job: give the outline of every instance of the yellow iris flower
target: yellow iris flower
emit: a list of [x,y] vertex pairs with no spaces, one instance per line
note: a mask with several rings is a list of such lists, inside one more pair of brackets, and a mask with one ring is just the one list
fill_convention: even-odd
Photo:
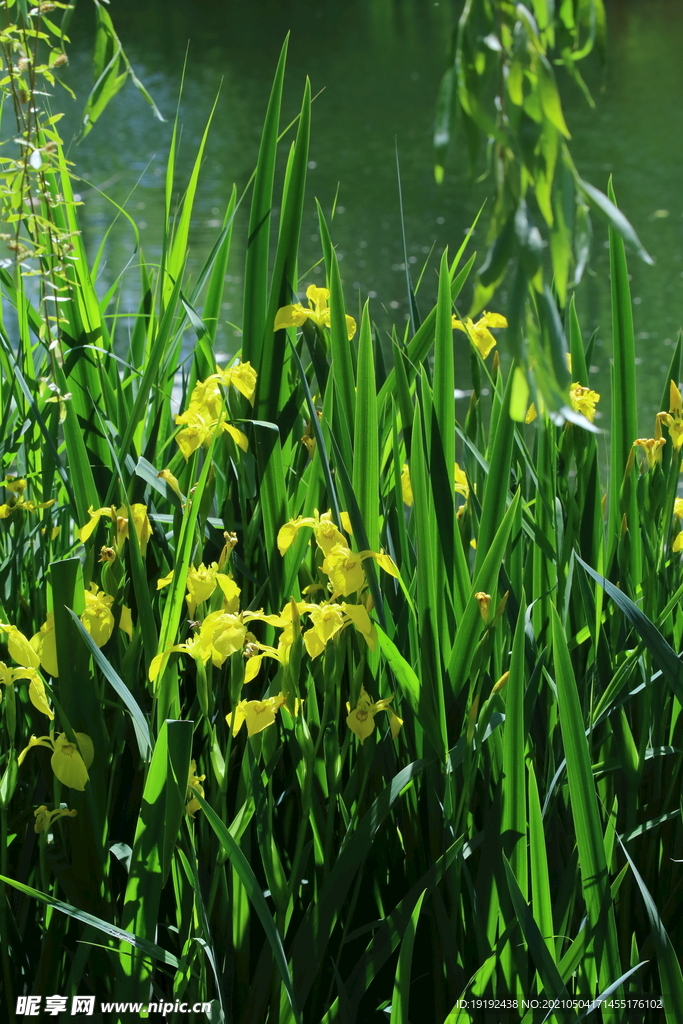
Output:
[[347,596],[356,592],[365,585],[366,579],[362,561],[368,558],[373,558],[382,569],[397,579],[400,575],[397,567],[389,555],[368,550],[358,553],[353,552],[344,544],[335,544],[328,553],[322,564],[322,571],[329,576],[333,597],[338,595]]
[[[290,327],[301,327],[307,319],[311,319],[320,327],[330,327],[329,292],[327,288],[310,285],[305,292],[309,302],[309,308],[305,308],[299,303],[288,305],[279,309],[276,315],[274,326],[275,331]],[[348,340],[352,339],[356,331],[356,321],[347,314],[346,321]]]
[[11,498],[9,503],[0,504],[0,519],[8,518],[13,513],[17,511],[34,512],[40,509],[51,507],[55,503],[56,499],[38,503],[31,501],[24,500],[23,496],[27,486],[27,482],[25,479],[9,476],[4,479],[0,485],[10,492]]
[[[187,590],[186,599],[188,606],[188,614],[190,618],[194,618],[197,606],[210,598],[218,585],[222,591],[225,599],[225,611],[236,612],[239,606],[240,589],[231,577],[218,571],[218,564],[214,561],[208,568],[202,562],[198,568],[191,567],[188,571],[186,583]],[[157,581],[157,590],[161,589],[171,583],[174,575],[173,571],[165,577]]]
[[88,735],[79,732],[75,733],[76,744],[71,743],[64,732],[56,736],[51,732],[49,736],[31,737],[27,746],[19,755],[18,764],[20,766],[29,750],[36,746],[42,746],[52,750],[51,767],[57,779],[65,785],[83,792],[88,779],[88,770],[94,760],[94,749],[92,741]]
[[34,812],[35,821],[34,826],[34,832],[39,834],[43,832],[49,832],[53,822],[62,817],[73,817],[77,816],[77,810],[70,810],[66,808],[59,808],[49,811],[45,805],[41,805]]
[[404,721],[399,718],[390,706],[394,696],[374,702],[362,686],[356,707],[352,710],[350,705],[347,701],[347,714],[346,722],[348,727],[359,739],[362,745],[375,728],[374,718],[379,711],[386,710],[390,716],[390,727],[392,738],[396,739]]
[[658,423],[662,422],[667,426],[672,443],[676,450],[680,449],[683,444],[683,401],[680,390],[672,379],[670,382],[670,407],[668,412],[662,412],[658,413],[656,418]]
[[189,654],[196,660],[201,660],[205,665],[210,659],[215,667],[220,668],[231,655],[243,649],[247,640],[247,622],[255,620],[269,621],[269,617],[260,612],[247,612],[232,613],[224,611],[217,611],[210,614],[203,620],[198,634],[187,641],[173,646],[155,656],[150,663],[149,674],[150,681],[154,682],[162,672],[171,653],[180,652]]
[[223,397],[219,385],[233,385],[252,402],[256,383],[257,375],[249,363],[241,363],[222,371],[218,369],[204,381],[197,382],[193,390],[188,407],[184,413],[175,416],[176,424],[185,427],[176,436],[176,440],[186,460],[203,444],[209,443],[216,428],[228,432],[238,446],[244,451],[248,451],[248,440],[242,432],[223,419]]
[[226,722],[232,730],[233,736],[237,735],[245,722],[249,738],[275,723],[275,714],[285,704],[286,696],[281,691],[279,695],[261,700],[243,700],[238,703],[234,711],[226,715]]
[[[19,679],[25,679],[29,681],[29,698],[34,707],[50,719],[54,719],[54,715],[48,704],[43,681],[35,668],[22,668],[10,669],[4,662],[0,662],[0,684],[7,686],[13,686],[15,681]],[[0,690],[0,701],[3,694]]]
[[198,793],[201,797],[205,796],[204,787],[200,784],[207,778],[204,774],[199,777],[196,773],[196,761],[193,759],[190,763],[188,777],[188,785],[187,800],[185,810],[192,818],[201,807],[201,806],[194,793]]
[[[683,498],[677,497],[674,503],[673,515],[680,520],[683,520]],[[683,550],[683,528],[677,534],[672,545],[672,552],[677,552]]]
[[660,437],[647,439],[643,438],[636,439],[633,443],[633,448],[639,447],[645,453],[647,460],[647,469],[649,470],[654,468],[656,464],[661,463],[662,456],[661,449],[666,442],[665,439]]
[[257,381],[257,374],[249,362],[244,363],[238,363],[223,370],[217,367],[217,372],[209,380],[215,379],[225,386],[233,386],[238,390],[253,404],[253,400]]
[[[401,475],[401,484],[403,501],[408,507],[412,507],[414,500],[409,467],[407,464],[403,464]],[[459,466],[457,462],[454,465],[454,493],[461,494],[467,500],[469,497],[469,486],[466,473]]]
[[588,387],[584,387],[578,383],[572,383],[569,393],[570,403],[573,410],[582,414],[592,423],[595,417],[595,408],[596,404],[600,399],[600,395]]
[[[300,517],[290,521],[280,528],[277,538],[277,543],[280,554],[284,555],[294,541],[299,530],[305,527],[313,529],[316,542],[326,556],[335,544],[346,544],[346,539],[333,522],[331,509],[321,515],[315,508],[313,517]],[[347,512],[341,512],[340,516],[343,529],[350,535],[352,534],[351,523]]]
[[[85,607],[80,617],[82,623],[98,647],[103,647],[111,637],[115,622],[111,607],[115,599],[97,588],[96,583],[92,582],[89,591],[84,591]],[[54,616],[52,610],[38,632],[30,639],[30,645],[44,671],[57,679],[59,672],[58,668]],[[125,608],[122,612],[120,627],[131,636],[132,630],[132,623],[129,609]]]
[[375,650],[377,642],[377,632],[364,605],[353,605],[345,603],[324,602],[318,605],[309,605],[304,610],[310,614],[311,627],[303,635],[304,644],[311,659],[318,657],[325,649],[328,643],[345,627],[350,624],[362,635],[371,650]]
[[[115,545],[117,553],[121,552],[123,545],[129,534],[128,508],[124,505],[117,509],[114,505],[107,508],[102,508],[95,510],[92,506],[87,510],[91,520],[78,531],[79,540],[84,544],[95,530],[101,517],[109,517],[116,526],[116,536]],[[147,506],[137,503],[130,506],[134,526],[142,558],[145,556],[147,544],[152,535],[152,530],[147,513]]]
[[453,315],[452,320],[452,327],[466,333],[481,355],[485,359],[496,345],[496,339],[490,332],[490,328],[504,328],[508,326],[506,318],[500,314],[494,313],[488,313],[484,311],[481,317],[476,324],[468,317],[464,322],[459,320]]

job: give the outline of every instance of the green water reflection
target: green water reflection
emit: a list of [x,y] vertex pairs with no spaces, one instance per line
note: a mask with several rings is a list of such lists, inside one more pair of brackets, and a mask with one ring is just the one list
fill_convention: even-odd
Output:
[[[140,225],[146,258],[158,258],[163,206],[163,171],[188,39],[190,44],[181,114],[183,133],[179,179],[184,183],[215,95],[221,91],[190,238],[190,269],[197,270],[215,240],[233,180],[241,191],[254,165],[263,113],[279,49],[288,29],[291,33],[284,116],[296,114],[306,74],[315,92],[308,200],[302,240],[302,285],[321,279],[319,269],[303,273],[321,257],[313,196],[329,211],[338,186],[339,202],[333,228],[350,306],[370,294],[374,317],[385,332],[407,318],[394,148],[397,143],[400,158],[409,263],[416,275],[435,246],[419,295],[425,309],[434,301],[436,256],[446,244],[455,250],[487,191],[487,185],[468,183],[463,155],[453,151],[444,185],[437,189],[432,174],[431,129],[436,88],[445,65],[448,38],[459,4],[429,0],[225,0],[202,3],[114,0],[112,13],[129,56],[169,121],[160,125],[131,86],[122,91],[85,142],[70,153],[83,177],[126,205]],[[657,264],[649,268],[630,258],[639,362],[640,432],[650,436],[672,344],[683,318],[683,208],[680,171],[683,161],[683,9],[678,0],[609,0],[608,65],[586,70],[598,107],[594,112],[570,88],[564,93],[575,159],[585,178],[604,189],[612,172],[618,199]],[[606,390],[611,346],[606,226],[596,220],[592,270],[579,290],[579,309],[586,334],[598,327],[592,386]],[[246,234],[246,211],[237,221],[219,337],[226,352],[239,346],[241,272]],[[89,90],[91,41],[85,7],[75,18],[69,82],[81,98]],[[112,206],[86,183],[81,187],[85,240],[93,253],[113,215]],[[100,287],[108,287],[132,256],[132,234],[122,221],[109,236]],[[134,259],[124,274],[122,312],[135,308],[138,282]],[[467,386],[467,360],[463,351],[459,386]],[[67,138],[78,122],[75,104],[65,131]]]

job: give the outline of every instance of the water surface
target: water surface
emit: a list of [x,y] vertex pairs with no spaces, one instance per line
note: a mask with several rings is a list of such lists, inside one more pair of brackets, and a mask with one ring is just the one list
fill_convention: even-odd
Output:
[[[314,196],[329,214],[338,189],[337,214],[332,227],[350,309],[370,295],[373,315],[383,331],[404,324],[407,312],[398,201],[395,147],[399,153],[409,263],[416,278],[433,248],[419,295],[425,310],[434,302],[437,258],[444,246],[458,247],[489,186],[467,180],[465,152],[454,146],[441,188],[433,180],[431,139],[435,92],[446,62],[449,33],[460,5],[432,0],[288,0],[210,0],[200,5],[181,0],[117,0],[110,9],[129,57],[168,121],[156,122],[143,98],[128,84],[83,143],[70,151],[82,176],[128,208],[140,226],[146,259],[158,259],[163,211],[163,175],[184,62],[187,66],[179,114],[183,129],[178,179],[183,186],[215,97],[220,92],[190,236],[189,267],[195,274],[216,238],[233,182],[242,191],[254,166],[263,116],[279,50],[287,31],[291,31],[284,117],[296,115],[307,74],[317,97],[314,103],[308,193],[301,249],[301,285],[320,280],[320,251]],[[598,107],[594,112],[571,86],[565,89],[567,120],[573,135],[572,153],[583,176],[604,190],[612,173],[618,200],[656,262],[651,268],[630,257],[639,363],[640,432],[650,436],[673,340],[683,320],[683,210],[680,169],[683,164],[683,10],[677,0],[613,0],[608,4],[609,50],[604,66],[595,61],[585,70]],[[598,327],[593,387],[606,390],[611,347],[606,226],[596,218],[592,270],[579,289],[578,302],[585,334]],[[220,330],[221,346],[231,352],[240,345],[241,274],[246,234],[246,206],[236,225]],[[69,82],[81,98],[89,91],[91,42],[87,8],[80,8],[73,24]],[[93,187],[81,185],[83,226],[88,247],[94,254],[114,210]],[[131,230],[121,221],[109,236],[100,284],[104,290],[131,258]],[[125,272],[122,310],[134,308],[138,289],[135,259]],[[77,129],[79,105],[71,105],[64,137]],[[466,387],[467,361],[464,351],[459,383]],[[484,251],[481,231],[474,241]]]

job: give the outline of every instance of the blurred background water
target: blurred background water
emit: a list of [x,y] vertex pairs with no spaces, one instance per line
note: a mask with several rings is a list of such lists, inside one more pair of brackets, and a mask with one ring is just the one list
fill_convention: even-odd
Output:
[[[180,114],[182,135],[177,184],[183,188],[215,96],[221,90],[198,194],[190,240],[189,269],[195,275],[216,239],[233,183],[242,191],[256,160],[262,120],[280,47],[291,30],[283,124],[297,114],[306,75],[310,77],[314,96],[308,193],[301,247],[301,285],[322,279],[314,196],[329,215],[338,189],[338,202],[332,232],[338,251],[350,313],[369,295],[373,315],[383,333],[406,322],[407,309],[399,214],[395,146],[399,153],[408,256],[414,279],[429,260],[418,298],[425,310],[435,300],[437,260],[444,245],[456,250],[490,186],[468,180],[465,153],[454,146],[442,187],[434,183],[431,138],[436,89],[446,66],[448,43],[461,4],[446,0],[206,0],[201,5],[183,0],[113,0],[110,11],[129,58],[167,120],[160,124],[133,85],[126,85],[82,144],[70,146],[83,202],[81,216],[87,247],[93,256],[116,212],[97,187],[126,208],[139,224],[146,260],[158,260],[163,216],[164,171],[184,63],[186,67]],[[571,84],[564,83],[563,95],[573,155],[582,176],[604,191],[612,173],[618,201],[656,263],[651,268],[630,257],[639,367],[640,433],[650,436],[672,347],[683,320],[683,103],[683,7],[678,0],[608,0],[608,52],[606,61],[581,65],[598,107],[592,111]],[[578,291],[577,300],[585,335],[598,328],[592,386],[607,390],[611,349],[606,225],[595,216],[591,269]],[[65,142],[77,132],[82,105],[92,84],[90,11],[82,4],[71,25],[70,65],[64,79],[79,96],[76,104],[62,93],[56,100],[68,113],[61,126]],[[124,285],[119,314],[135,310],[139,289],[131,228],[120,218],[107,239],[99,284],[102,292],[122,273]],[[236,222],[219,336],[225,353],[240,347],[241,270],[246,239],[247,201]],[[466,388],[469,364],[463,346],[457,383]],[[483,256],[483,231],[477,232],[474,243]],[[491,306],[505,311],[503,299]]]

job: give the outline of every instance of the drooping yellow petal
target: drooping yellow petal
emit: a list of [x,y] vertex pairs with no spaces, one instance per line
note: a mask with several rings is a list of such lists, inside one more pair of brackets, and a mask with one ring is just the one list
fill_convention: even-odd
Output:
[[47,716],[50,720],[54,720],[54,715],[48,703],[43,681],[35,670],[30,677],[29,690],[29,698],[36,709]]
[[342,528],[348,535],[353,536],[353,531],[349,513],[345,511],[341,511],[340,516],[341,524]]
[[0,629],[8,634],[8,640],[7,642],[10,655],[19,665],[29,668],[37,668],[40,664],[40,660],[35,650],[29,641],[17,627],[13,625],[0,623]]
[[375,727],[374,716],[370,708],[359,703],[357,707],[347,715],[346,722],[348,727],[359,739],[362,744],[371,734]]
[[174,569],[164,577],[159,579],[156,585],[158,591],[172,582],[174,575]]
[[223,573],[217,573],[216,580],[223,594],[226,605],[227,612],[237,612],[239,605],[239,597],[242,589],[237,585],[233,578]]
[[333,520],[331,510],[318,517],[318,523],[314,526],[314,533],[317,544],[326,556],[327,556],[335,545],[339,544],[346,546],[347,542],[344,536],[339,530]]
[[116,512],[114,506],[107,508],[102,508],[95,510],[90,506],[88,510],[90,521],[78,530],[77,534],[81,543],[85,543],[95,530],[102,516],[108,516],[114,520]]
[[291,327],[298,327],[303,325],[309,315],[309,311],[304,310],[301,304],[297,303],[280,308],[277,312],[273,329],[275,331]]
[[38,633],[31,638],[30,644],[39,659],[39,663],[43,670],[55,678],[59,677],[56,644],[56,637],[54,625],[54,613],[49,611],[46,621],[41,627]]
[[235,442],[244,452],[248,451],[249,444],[246,435],[236,428],[231,424],[226,422],[222,422],[221,427],[224,431],[228,432]]
[[119,621],[119,628],[126,632],[130,639],[132,640],[133,625],[132,620],[131,609],[122,604]]
[[158,478],[163,479],[168,486],[182,499],[183,496],[177,478],[173,475],[169,469],[164,469],[158,474]]
[[385,553],[379,553],[372,551],[363,551],[359,556],[362,560],[366,558],[373,558],[382,569],[390,575],[396,578],[400,577],[399,570],[389,555]]
[[491,313],[484,312],[477,324],[477,326],[484,326],[490,328],[508,328],[508,323],[506,319],[503,315],[496,313],[489,312]]
[[277,539],[277,544],[279,552],[283,556],[294,541],[299,530],[304,526],[314,527],[316,524],[316,520],[309,517],[299,517],[298,519],[290,521],[282,526],[278,532]]
[[218,375],[225,385],[231,385],[235,387],[252,403],[257,381],[257,374],[249,362],[237,364],[224,370],[217,369]]
[[50,736],[37,737],[32,735],[27,746],[21,751],[17,760],[17,766],[21,766],[28,752],[35,746],[42,746],[53,750],[53,742]]
[[371,651],[376,650],[377,640],[377,632],[375,627],[370,618],[366,609],[363,605],[354,605],[346,603],[342,603],[341,607],[346,615],[351,619],[355,628],[365,639]]
[[259,673],[264,655],[262,654],[256,654],[248,658],[245,665],[244,683],[246,684],[254,680]]
[[394,712],[392,708],[387,708],[390,719],[390,728],[392,739],[396,739],[403,724],[403,720]]
[[347,329],[347,335],[349,341],[354,337],[357,328],[356,321],[348,314],[345,316]]
[[83,791],[88,780],[88,769],[91,765],[94,758],[94,747],[90,737],[82,733],[75,733],[77,746],[71,743],[65,734],[61,733],[54,739],[54,750],[51,760],[51,767],[58,780],[71,788]]

